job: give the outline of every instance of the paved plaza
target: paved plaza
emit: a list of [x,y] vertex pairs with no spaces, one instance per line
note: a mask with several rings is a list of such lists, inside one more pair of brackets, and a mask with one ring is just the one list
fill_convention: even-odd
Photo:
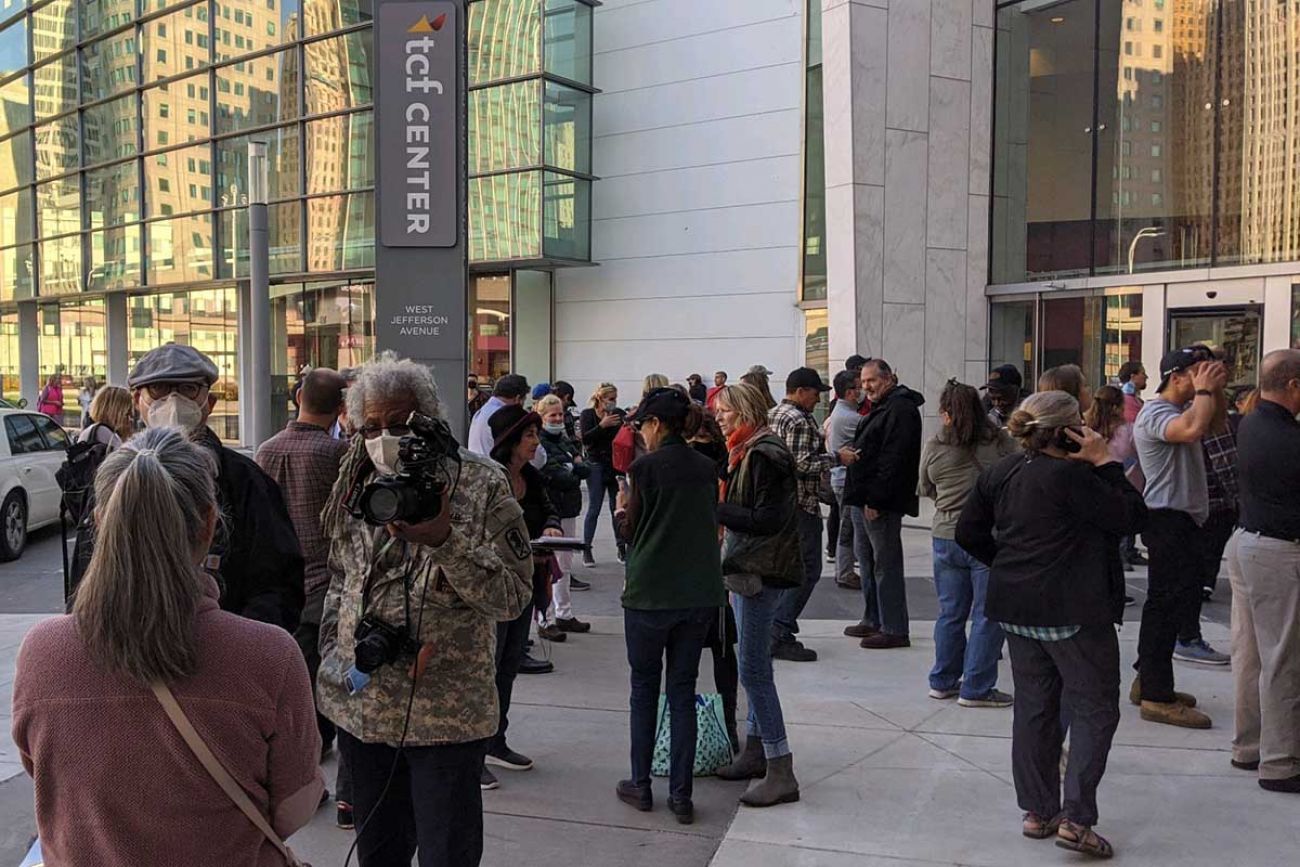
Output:
[[[744,785],[709,779],[696,781],[697,824],[677,826],[663,804],[667,789],[658,781],[656,812],[638,813],[613,798],[613,784],[627,772],[627,675],[618,604],[619,580],[610,550],[600,550],[602,566],[582,573],[595,587],[574,597],[579,616],[593,621],[593,632],[546,648],[558,667],[555,674],[518,679],[511,729],[512,746],[536,759],[537,769],[524,774],[500,773],[501,790],[485,793],[486,865],[548,867],[573,864],[672,867],[919,867],[923,865],[1038,865],[1082,863],[1081,857],[1022,837],[1010,774],[1010,710],[966,709],[925,696],[935,602],[929,577],[928,535],[920,529],[905,531],[914,639],[910,650],[864,651],[839,634],[858,606],[858,595],[822,581],[804,623],[803,638],[822,658],[814,664],[779,663],[777,676],[802,789],[800,803],[759,811],[735,807]],[[1228,763],[1232,707],[1231,672],[1178,663],[1179,687],[1193,691],[1216,724],[1206,732],[1144,724],[1127,702],[1100,796],[1101,831],[1117,846],[1119,861],[1137,865],[1292,865],[1300,848],[1300,800],[1259,790],[1253,775],[1233,770]],[[32,832],[31,785],[9,743],[8,695],[14,657],[23,633],[58,600],[58,548],[53,534],[40,534],[23,560],[0,567],[0,626],[0,675],[6,695],[0,741],[0,865],[16,864]],[[333,810],[325,810],[292,841],[299,854],[317,866],[341,864],[352,835],[333,827]],[[1206,638],[1227,649],[1227,606],[1219,601],[1206,606]],[[1135,654],[1136,622],[1120,631],[1126,665]],[[1143,572],[1130,573],[1132,590],[1141,598]],[[701,672],[701,691],[710,688],[708,652]],[[1005,661],[1001,687],[1012,689]]]

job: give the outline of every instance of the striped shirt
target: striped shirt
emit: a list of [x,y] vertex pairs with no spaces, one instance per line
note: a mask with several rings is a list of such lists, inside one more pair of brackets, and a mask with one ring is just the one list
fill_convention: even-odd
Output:
[[1058,626],[1054,627],[1042,626],[1027,626],[1003,622],[999,624],[1005,632],[1040,641],[1059,641],[1071,638],[1081,630],[1081,626]]

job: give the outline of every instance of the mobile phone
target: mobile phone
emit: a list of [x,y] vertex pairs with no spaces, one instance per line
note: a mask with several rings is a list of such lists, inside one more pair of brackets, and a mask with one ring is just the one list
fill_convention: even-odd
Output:
[[1066,432],[1067,430],[1072,431],[1076,434],[1082,436],[1083,434],[1082,428],[1071,426],[1071,427],[1059,429],[1055,444],[1064,451],[1068,453],[1077,453],[1081,451],[1082,445],[1070,437]]

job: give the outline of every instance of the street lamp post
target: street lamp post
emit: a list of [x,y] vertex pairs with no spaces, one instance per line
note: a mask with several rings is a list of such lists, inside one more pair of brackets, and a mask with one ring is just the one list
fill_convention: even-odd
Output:
[[1133,274],[1135,266],[1135,254],[1137,246],[1140,240],[1148,237],[1152,238],[1165,236],[1165,230],[1158,227],[1150,226],[1141,229],[1134,236],[1131,242],[1128,253],[1128,273]]
[[249,394],[244,408],[249,414],[246,446],[255,448],[272,436],[271,389],[269,269],[267,145],[263,142],[249,142],[248,149],[249,191],[248,198],[249,236],[249,314],[250,332],[248,346],[250,357],[250,376],[247,383]]

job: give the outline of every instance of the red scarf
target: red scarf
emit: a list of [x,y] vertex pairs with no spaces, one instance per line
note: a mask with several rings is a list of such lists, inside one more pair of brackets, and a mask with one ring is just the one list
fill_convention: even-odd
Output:
[[[728,471],[733,473],[744,459],[750,449],[757,441],[772,432],[767,424],[756,426],[741,426],[733,430],[727,437],[728,455]],[[727,488],[725,478],[720,484],[720,499],[725,501]]]

